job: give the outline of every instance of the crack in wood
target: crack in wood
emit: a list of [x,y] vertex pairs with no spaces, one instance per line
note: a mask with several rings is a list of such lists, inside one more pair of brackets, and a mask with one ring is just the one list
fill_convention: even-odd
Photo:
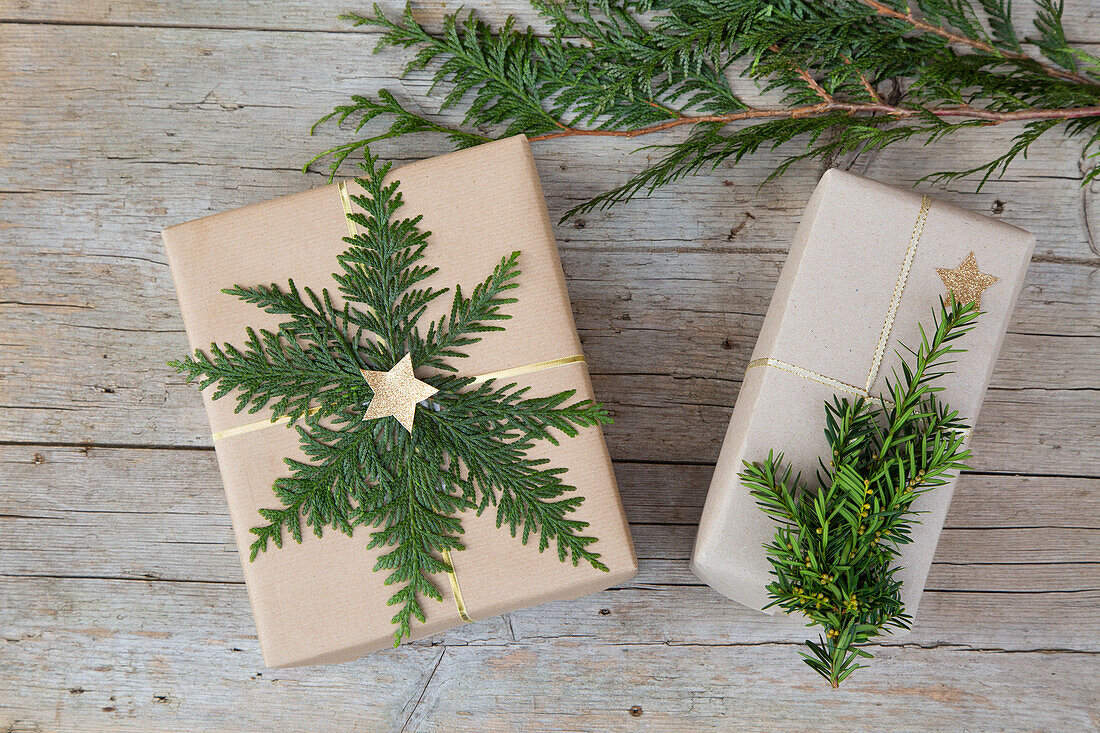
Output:
[[402,733],[408,730],[413,717],[423,701],[425,695],[440,666],[442,661],[448,650],[448,646],[443,647],[424,683],[421,687],[418,695],[403,723],[401,727]]

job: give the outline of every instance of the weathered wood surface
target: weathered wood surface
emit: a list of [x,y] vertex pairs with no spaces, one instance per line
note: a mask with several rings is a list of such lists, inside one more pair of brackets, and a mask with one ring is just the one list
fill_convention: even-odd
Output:
[[[821,170],[806,165],[759,189],[777,154],[766,154],[556,229],[573,301],[598,393],[617,414],[608,438],[641,559],[641,574],[627,586],[576,601],[529,609],[338,667],[268,672],[262,668],[205,420],[196,396],[163,363],[187,349],[158,231],[170,224],[299,190],[323,180],[296,170],[312,153],[347,135],[331,128],[309,138],[312,119],[350,94],[386,88],[422,100],[424,80],[396,80],[401,54],[368,55],[375,38],[334,19],[347,5],[311,2],[0,1],[0,730],[389,730],[559,730],[848,729],[1087,730],[1100,721],[1100,427],[1100,252],[1090,232],[1100,232],[1099,184],[1082,190],[1080,142],[1051,138],[976,195],[965,181],[932,194],[1035,231],[1039,245],[975,434],[975,471],[961,480],[912,634],[879,646],[876,672],[836,693],[826,690],[796,659],[801,626],[741,609],[698,583],[685,565],[709,477],[745,365],[799,215]],[[623,142],[546,143],[534,149],[553,218],[642,165]],[[904,186],[935,169],[984,161],[1013,134],[1007,128],[969,132],[930,151],[913,144],[854,161],[855,170]],[[1100,43],[1100,5],[1082,1],[1067,8],[1075,41]],[[427,138],[379,149],[388,157],[411,161],[446,149]],[[512,12],[540,27],[522,1],[496,0],[476,5],[490,19]],[[425,3],[426,18],[443,12],[444,3]]]

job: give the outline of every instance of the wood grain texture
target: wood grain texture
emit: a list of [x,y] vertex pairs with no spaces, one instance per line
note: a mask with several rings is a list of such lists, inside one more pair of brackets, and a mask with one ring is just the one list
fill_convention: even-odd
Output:
[[[312,120],[348,95],[385,88],[424,105],[423,78],[398,79],[402,54],[369,55],[377,37],[336,20],[343,4],[112,0],[0,0],[0,730],[803,730],[1091,730],[1100,720],[1100,314],[1099,183],[1082,190],[1081,142],[1051,137],[976,195],[965,180],[930,194],[1029,229],[1040,241],[973,439],[974,469],[959,484],[912,633],[877,646],[877,672],[831,693],[797,661],[800,624],[742,609],[697,582],[686,563],[714,461],[788,243],[821,169],[799,165],[778,181],[759,186],[783,152],[769,153],[686,180],[651,197],[560,224],[556,230],[576,316],[597,391],[618,419],[607,435],[640,557],[640,575],[623,588],[479,622],[423,642],[332,668],[263,670],[206,423],[197,397],[164,363],[187,348],[159,233],[167,225],[301,190],[325,179],[296,169],[314,153],[349,135],[330,126],[309,137]],[[623,140],[541,144],[534,149],[552,217],[627,177],[645,163]],[[1013,127],[963,133],[929,151],[913,143],[845,162],[858,172],[904,186],[939,168],[977,164],[1004,147]],[[1078,43],[1100,45],[1100,5],[1082,1],[1067,6],[1067,26]],[[476,11],[496,21],[513,12],[541,33],[544,28],[520,0],[481,0]],[[378,148],[400,162],[446,151],[443,141],[425,138]],[[431,22],[449,5],[427,1],[420,12]]]

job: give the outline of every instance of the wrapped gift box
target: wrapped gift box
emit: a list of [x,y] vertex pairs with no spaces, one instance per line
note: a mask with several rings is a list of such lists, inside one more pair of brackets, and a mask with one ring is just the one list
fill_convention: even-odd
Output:
[[[744,380],[706,500],[692,559],[693,572],[718,592],[757,610],[767,605],[771,569],[763,545],[774,537],[775,522],[765,515],[738,476],[745,462],[764,461],[770,449],[783,453],[795,472],[812,479],[828,446],[824,436],[824,403],[833,396],[879,395],[898,359],[900,345],[919,346],[918,321],[931,328],[933,310],[948,291],[940,270],[953,270],[964,279],[971,270],[962,266],[971,255],[979,270],[998,279],[980,294],[981,315],[976,328],[959,343],[967,352],[956,355],[951,374],[939,380],[943,398],[973,427],[1034,246],[1033,236],[1017,228],[928,198],[847,173],[828,170],[811,197],[778,282]],[[897,578],[903,581],[902,599],[909,614],[915,613],[954,489],[954,481],[919,497],[912,508],[921,513],[910,544],[902,547]]]
[[[570,363],[506,379],[531,388],[531,397],[575,388],[577,399],[594,398],[588,374],[581,351],[557,250],[535,166],[525,138],[516,137],[405,166],[393,172],[406,203],[397,216],[422,215],[421,229],[431,232],[425,263],[440,270],[421,286],[474,288],[506,254],[519,249],[521,274],[504,332],[490,333],[454,365],[470,377],[559,359]],[[203,393],[265,663],[272,667],[340,662],[393,644],[392,608],[385,605],[394,590],[383,585],[386,572],[371,572],[382,549],[366,550],[370,527],[360,527],[352,538],[327,527],[321,539],[307,531],[300,546],[290,541],[247,562],[252,527],[263,523],[257,509],[281,506],[271,490],[275,478],[290,475],[284,457],[303,459],[296,432],[283,426],[248,429],[271,413],[234,414],[235,399],[212,400],[210,387]],[[190,345],[204,350],[213,342],[243,343],[246,327],[275,328],[281,320],[220,291],[227,286],[295,282],[298,287],[326,288],[338,295],[331,273],[337,269],[336,258],[346,247],[347,222],[338,185],[331,185],[173,227],[163,233]],[[635,555],[602,432],[595,426],[555,446],[540,442],[529,454],[568,469],[565,479],[586,500],[572,516],[590,523],[585,533],[599,539],[592,547],[611,572],[560,562],[554,547],[540,554],[535,538],[526,546],[495,523],[495,511],[462,514],[464,552],[451,553],[455,575],[432,578],[445,601],[424,600],[427,622],[413,625],[413,638],[428,636],[463,623],[550,601],[578,597],[624,582],[637,572]],[[450,296],[436,299],[422,321],[436,319],[450,308]]]

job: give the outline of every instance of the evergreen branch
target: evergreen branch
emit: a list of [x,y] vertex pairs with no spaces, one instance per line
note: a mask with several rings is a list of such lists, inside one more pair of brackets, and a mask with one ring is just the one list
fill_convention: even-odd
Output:
[[507,524],[513,537],[522,529],[521,542],[525,545],[532,534],[538,534],[540,552],[556,541],[560,560],[570,558],[575,566],[583,559],[599,570],[608,569],[588,547],[596,538],[579,534],[588,523],[566,517],[584,501],[580,496],[570,494],[576,489],[561,482],[562,468],[545,468],[548,460],[528,458],[526,454],[536,439],[547,439],[556,444],[547,429],[556,428],[571,437],[577,434],[576,428],[608,422],[608,417],[600,406],[584,401],[554,412],[554,407],[566,401],[573,392],[567,391],[545,398],[518,400],[525,390],[509,393],[512,385],[495,392],[487,383],[474,392],[450,395],[439,412],[429,414],[422,428],[432,443],[447,447],[448,454],[460,459],[472,489],[479,496],[478,514],[491,505],[497,506],[497,527]]
[[496,388],[493,379],[483,383],[475,390],[446,397],[440,402],[450,417],[460,413],[466,427],[489,424],[499,425],[503,432],[519,434],[525,440],[545,440],[557,446],[558,442],[551,431],[557,431],[571,438],[576,436],[579,428],[611,423],[610,417],[602,405],[586,399],[566,404],[575,394],[575,390],[567,390],[544,397],[524,397],[530,388],[516,389],[515,383]]
[[[991,176],[998,175],[1036,139],[1057,128],[1085,139],[1086,153],[1100,145],[1100,59],[1069,43],[1062,22],[1062,3],[1056,0],[1034,0],[1036,38],[1023,39],[1013,26],[1010,0],[920,0],[904,4],[897,0],[655,0],[531,0],[554,30],[548,39],[518,30],[512,18],[496,30],[472,15],[447,15],[441,33],[430,32],[419,23],[408,5],[400,21],[390,21],[377,7],[372,17],[353,16],[356,23],[381,29],[384,45],[417,49],[405,73],[428,72],[435,86],[449,87],[439,109],[466,106],[463,126],[477,126],[479,139],[522,133],[533,141],[596,137],[634,138],[667,134],[679,128],[708,128],[708,132],[668,144],[669,158],[569,213],[588,211],[644,194],[725,160],[740,161],[744,151],[807,140],[807,150],[781,160],[774,172],[781,175],[793,162],[842,150],[873,149],[914,137],[930,144],[964,129],[1023,123],[1028,126],[992,161],[967,170],[932,173],[934,181],[979,174],[979,188]],[[340,119],[351,108],[365,120],[388,114],[397,120],[382,136],[429,129],[430,119],[389,103],[339,107],[324,119]],[[748,105],[735,94],[727,75],[731,69],[779,98],[779,103]],[[787,134],[797,127],[772,123],[812,120],[801,136]],[[477,142],[446,128],[458,147]],[[1093,168],[1082,179],[1086,183],[1100,172]],[[894,88],[888,95],[878,92],[885,83]],[[375,137],[345,144],[369,145]]]
[[444,125],[407,109],[387,89],[378,90],[377,99],[362,95],[352,95],[351,104],[338,106],[312,126],[310,134],[314,134],[319,126],[331,120],[341,124],[350,119],[358,119],[353,131],[359,133],[370,121],[382,116],[389,116],[393,118],[388,129],[381,133],[349,143],[335,146],[316,155],[303,166],[303,172],[307,171],[312,164],[325,157],[330,157],[329,170],[329,181],[333,179],[341,164],[352,154],[378,141],[420,132],[433,132],[445,135],[457,149],[472,147],[491,140],[491,138]]
[[441,109],[451,108],[470,95],[470,107],[464,122],[478,121],[487,124],[508,124],[506,136],[530,129],[550,129],[561,126],[561,122],[544,110],[538,88],[540,74],[539,57],[534,53],[539,42],[531,31],[515,31],[513,18],[506,21],[499,33],[470,13],[464,23],[456,13],[444,17],[442,31],[437,35],[428,34],[413,17],[411,5],[407,5],[401,23],[391,22],[376,4],[373,16],[366,17],[351,13],[341,16],[358,26],[367,25],[384,29],[376,51],[389,46],[409,47],[418,46],[419,50],[406,68],[406,72],[421,69],[441,59],[433,75],[433,89],[441,83],[450,83],[453,87],[443,101]]
[[245,287],[239,286],[223,289],[223,293],[237,297],[243,301],[256,305],[269,314],[292,316],[293,320],[284,324],[285,331],[298,339],[306,338],[323,345],[331,352],[344,371],[354,375],[360,368],[357,352],[345,331],[341,321],[346,322],[346,317],[333,306],[328,290],[322,290],[322,296],[318,297],[308,286],[304,291],[310,302],[305,303],[291,278],[286,292],[282,291],[278,285]]
[[325,414],[332,414],[349,398],[359,397],[363,391],[361,376],[346,372],[347,360],[333,356],[331,351],[299,343],[293,331],[288,329],[272,332],[264,330],[257,332],[249,327],[243,351],[232,344],[211,344],[208,354],[199,350],[185,359],[170,361],[169,365],[184,373],[188,382],[195,382],[201,390],[216,385],[212,398],[219,399],[234,392],[237,402],[235,412],[255,413],[266,407],[271,411],[273,421],[284,416],[294,420],[308,413],[312,406],[317,406]]
[[417,229],[421,216],[397,220],[393,218],[403,201],[396,182],[387,184],[384,179],[392,166],[378,164],[378,158],[368,153],[360,166],[367,176],[354,180],[367,194],[349,197],[364,212],[348,214],[348,218],[362,229],[355,236],[343,238],[351,246],[337,258],[344,271],[333,276],[340,285],[340,291],[350,303],[362,304],[366,310],[351,313],[351,323],[377,336],[371,347],[377,352],[384,368],[390,368],[409,350],[417,322],[431,301],[445,293],[447,289],[418,288],[414,287],[434,274],[438,269],[417,264],[423,259],[429,233]]
[[385,457],[377,453],[375,445],[358,434],[362,428],[344,431],[329,429],[314,423],[309,430],[297,426],[302,449],[311,462],[285,459],[292,472],[291,477],[276,479],[273,492],[283,505],[281,509],[261,509],[259,514],[270,523],[251,528],[250,532],[258,537],[251,546],[250,561],[266,550],[269,539],[281,548],[284,530],[300,545],[302,539],[301,524],[303,520],[319,538],[324,526],[330,526],[347,535],[352,536],[354,526],[362,520],[362,514],[374,505],[384,493],[380,488],[392,485],[393,480]]
[[568,514],[575,511],[583,501],[582,497],[573,495],[563,499],[557,498],[566,493],[575,491],[575,487],[563,484],[557,474],[564,473],[564,469],[526,471],[526,462],[516,461],[512,466],[494,464],[497,474],[514,476],[517,472],[525,473],[523,479],[503,485],[497,498],[496,527],[507,525],[513,538],[521,531],[521,542],[526,543],[531,535],[538,535],[538,550],[542,552],[553,543],[557,544],[559,561],[570,560],[575,567],[582,561],[603,572],[608,572],[609,568],[600,559],[600,554],[587,548],[597,541],[594,536],[580,534],[589,522],[567,518]]
[[368,548],[387,547],[395,548],[378,558],[374,571],[390,570],[385,580],[386,585],[400,584],[387,604],[399,608],[392,621],[395,625],[395,646],[410,635],[412,619],[423,623],[426,619],[419,599],[425,597],[441,602],[442,596],[431,580],[431,575],[447,572],[451,569],[436,556],[446,550],[464,549],[456,536],[464,532],[457,514],[470,506],[462,496],[449,493],[440,478],[440,466],[425,462],[412,447],[411,442],[406,441],[399,474],[391,490],[386,492],[374,506],[361,509],[358,523],[379,528],[372,533]]
[[953,343],[973,328],[978,313],[972,304],[959,305],[952,300],[933,312],[935,327],[930,335],[921,328],[921,345],[886,384],[892,402],[834,398],[826,407],[826,438],[832,450],[828,462],[822,462],[813,490],[792,474],[782,455],[770,454],[761,464],[746,463],[741,475],[761,509],[778,523],[775,535],[765,547],[775,580],[767,586],[772,605],[802,615],[825,632],[817,641],[807,641],[806,663],[836,687],[872,656],[861,646],[891,628],[908,628],[910,620],[900,600],[901,583],[895,578],[898,547],[911,542],[911,530],[918,520],[911,504],[917,496],[945,484],[964,467],[970,453],[963,446],[964,424],[950,408],[938,402],[936,380],[944,375],[951,355],[960,351]]
[[517,287],[515,280],[519,274],[517,261],[521,252],[515,251],[502,259],[487,279],[476,286],[470,297],[464,297],[460,286],[456,286],[450,312],[431,324],[422,340],[417,333],[416,363],[450,371],[458,370],[446,362],[446,358],[461,358],[465,356],[459,349],[479,342],[482,338],[473,334],[505,330],[502,326],[492,325],[491,321],[507,320],[512,316],[499,312],[503,306],[517,302],[515,298],[505,297],[501,294]]

